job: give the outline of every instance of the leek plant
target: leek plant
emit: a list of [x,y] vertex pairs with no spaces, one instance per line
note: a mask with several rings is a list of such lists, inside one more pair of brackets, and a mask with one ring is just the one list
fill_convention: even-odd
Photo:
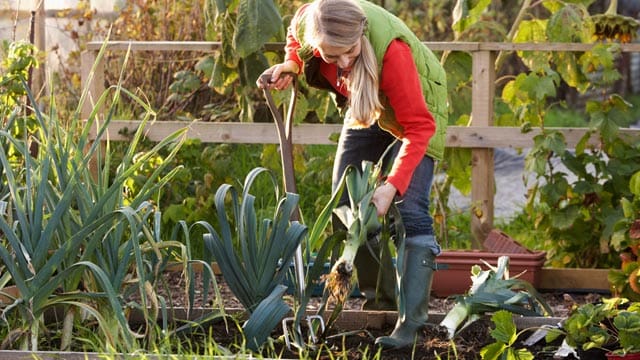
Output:
[[376,206],[371,202],[379,177],[379,168],[374,167],[371,162],[362,162],[362,173],[354,166],[347,167],[344,176],[349,197],[350,206],[345,205],[337,208],[333,211],[347,229],[347,235],[341,255],[335,263],[327,277],[326,284],[330,303],[343,304],[347,299],[357,278],[354,274],[355,269],[354,262],[358,249],[366,243],[368,234],[374,233],[382,226],[378,220]]
[[[281,197],[279,193],[278,180],[274,173],[267,169],[258,167],[252,170],[246,177],[241,194],[233,185],[224,184],[219,187],[215,196],[215,206],[217,214],[217,228],[204,221],[196,223],[205,227],[208,232],[203,237],[207,263],[216,260],[229,287],[250,315],[243,328],[250,349],[257,350],[266,340],[273,330],[291,309],[284,301],[283,296],[287,288],[284,283],[296,249],[307,234],[307,227],[297,221],[290,221],[292,214],[296,211],[299,198],[298,194],[288,193]],[[271,180],[277,205],[272,217],[266,217],[259,221],[255,204],[268,201],[251,193],[255,181],[261,174],[266,176]],[[228,208],[232,214],[230,218]]]
[[[98,98],[88,119],[80,119],[80,110],[87,99],[86,92],[82,95],[78,109],[71,119],[59,119],[52,85],[48,111],[19,102],[12,104],[12,114],[6,127],[0,130],[0,168],[6,211],[0,214],[0,232],[4,235],[0,245],[0,255],[6,271],[2,276],[2,284],[14,284],[20,293],[0,309],[13,337],[8,346],[36,352],[43,335],[52,329],[42,327],[59,326],[45,321],[50,309],[64,310],[61,325],[61,350],[67,350],[72,346],[74,326],[96,322],[106,351],[134,351],[137,339],[148,334],[137,334],[130,328],[126,314],[129,307],[142,308],[147,325],[155,323],[155,312],[162,302],[154,290],[161,266],[166,261],[167,249],[181,246],[177,242],[160,241],[158,224],[151,221],[151,216],[158,216],[150,200],[170,180],[177,170],[167,168],[185,138],[186,128],[171,134],[148,152],[139,153],[136,148],[142,137],[145,125],[156,115],[139,97],[115,84]],[[109,141],[104,142],[106,151],[102,152],[101,145],[120,98],[124,93],[145,110],[146,116],[129,145],[127,153],[113,176],[110,172]],[[135,194],[127,192],[126,183],[143,163],[167,148],[170,153]],[[30,104],[36,104],[23,75],[17,74],[14,85],[24,88]],[[93,128],[97,129],[97,141],[92,142],[88,132]],[[127,296],[135,292],[142,299],[137,304]],[[107,116],[99,123],[103,107]]]
[[[383,161],[392,144],[381,158],[377,164],[367,161],[363,161],[360,168],[353,166],[347,167],[337,189],[327,207],[332,209],[337,218],[346,228],[345,232],[336,232],[324,246],[326,251],[332,247],[341,252],[339,257],[333,263],[330,273],[325,276],[324,303],[319,312],[323,313],[327,306],[333,305],[333,309],[327,322],[327,329],[331,328],[353,290],[353,286],[357,281],[357,270],[354,264],[356,254],[361,247],[366,246],[368,236],[380,231],[380,258],[393,256],[390,244],[391,232],[390,225],[394,226],[396,244],[402,244],[404,240],[404,228],[397,208],[393,203],[387,214],[380,221],[377,215],[377,209],[371,201],[374,191],[384,172]],[[319,242],[319,234],[325,223],[320,223],[318,229],[314,229],[311,236],[312,248],[319,247],[312,244]],[[345,188],[348,192],[349,205],[335,206]],[[381,268],[377,271],[385,271]],[[399,251],[404,247],[400,246]]]
[[[315,220],[306,243],[308,249],[316,249],[315,253],[306,252],[305,288],[300,292],[301,296],[294,302],[294,318],[290,328],[284,330],[291,337],[286,339],[288,345],[292,344],[297,348],[303,350],[316,348],[317,342],[325,337],[337,319],[357,279],[354,262],[358,249],[367,242],[367,235],[381,230],[381,256],[391,256],[389,244],[390,234],[387,221],[379,222],[375,206],[371,202],[371,198],[384,170],[382,161],[394,144],[391,144],[376,165],[364,160],[359,168],[355,166],[348,166],[329,200]],[[317,311],[322,317],[328,306],[333,306],[324,330],[319,337],[313,335],[320,333],[319,324],[309,320],[309,334],[302,334],[302,322],[307,312],[306,308],[316,286],[323,281],[325,282],[322,306]],[[396,206],[392,205],[389,212],[396,219],[395,226],[397,241],[403,241],[404,231]],[[326,228],[332,220],[332,214],[345,225],[346,231],[336,230],[330,235],[326,236]],[[345,189],[349,192],[349,205],[337,206]],[[326,260],[333,264],[329,274],[324,273]],[[385,220],[391,217],[385,215]]]
[[468,292],[464,295],[457,297],[455,305],[446,315],[440,324],[446,328],[451,339],[463,329],[486,313],[501,310],[505,310],[525,316],[552,316],[552,310],[533,286],[528,282],[516,277],[510,278],[508,270],[509,256],[500,256],[495,267],[485,262],[489,270],[482,270],[479,265],[473,265],[471,272],[472,284]]

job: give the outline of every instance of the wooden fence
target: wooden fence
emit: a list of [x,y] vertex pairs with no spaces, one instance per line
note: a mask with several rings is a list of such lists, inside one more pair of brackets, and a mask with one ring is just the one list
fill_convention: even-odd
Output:
[[[493,121],[496,72],[495,60],[500,52],[528,51],[582,52],[591,50],[592,44],[562,43],[528,44],[495,43],[424,42],[433,51],[464,51],[472,54],[472,123],[469,127],[450,126],[447,131],[446,145],[450,147],[472,148],[472,180],[471,203],[475,213],[483,216],[471,216],[471,231],[475,247],[479,247],[481,241],[493,227],[495,194],[493,148],[527,148],[533,146],[533,137],[539,133],[539,129],[525,134],[516,127],[493,127]],[[104,90],[104,65],[96,61],[98,52],[103,45],[110,51],[184,51],[215,52],[221,47],[219,42],[139,42],[113,41],[105,44],[101,42],[90,42],[82,56],[82,83],[88,86],[89,101],[85,102],[83,113],[86,119],[93,108],[90,99],[96,99]],[[274,124],[250,123],[236,123],[196,122],[189,126],[188,136],[209,143],[279,143]],[[340,125],[330,124],[300,124],[293,129],[293,142],[301,144],[332,144],[328,136],[340,131]],[[185,126],[185,121],[161,121],[149,126],[147,134],[150,140],[160,140],[172,132]],[[118,134],[122,128],[136,129],[140,121],[123,120],[110,123],[108,133],[111,140],[126,140]],[[587,130],[583,128],[562,128],[569,147],[573,147]],[[640,44],[622,44],[621,52],[640,52]],[[283,44],[273,43],[266,46],[266,51],[281,51]],[[630,136],[639,136],[640,131],[631,129],[621,129]],[[95,70],[89,83],[92,66]]]

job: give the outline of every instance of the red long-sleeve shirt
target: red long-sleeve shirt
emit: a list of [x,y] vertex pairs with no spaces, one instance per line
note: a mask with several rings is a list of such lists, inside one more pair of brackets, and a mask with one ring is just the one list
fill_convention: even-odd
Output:
[[[434,133],[436,128],[435,121],[425,102],[418,74],[410,48],[407,44],[397,38],[391,42],[383,58],[382,70],[380,76],[380,91],[387,97],[394,112],[397,121],[403,128],[402,145],[399,153],[386,180],[396,188],[400,195],[404,194],[411,180],[415,169],[425,154],[429,140]],[[297,20],[307,6],[303,5],[293,18],[287,36],[285,60],[294,60],[302,70],[303,63],[295,51],[300,48],[300,43],[295,37]],[[338,86],[336,65],[321,61],[320,72],[338,92],[348,97],[346,86]],[[313,56],[320,57],[316,49]]]

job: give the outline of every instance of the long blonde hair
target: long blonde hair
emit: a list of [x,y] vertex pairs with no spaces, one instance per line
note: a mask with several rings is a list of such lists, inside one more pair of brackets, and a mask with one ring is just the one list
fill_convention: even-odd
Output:
[[315,0],[309,7],[306,13],[305,41],[315,48],[321,43],[337,47],[352,47],[360,38],[361,42],[361,52],[355,61],[347,82],[349,95],[350,117],[362,126],[370,126],[375,122],[383,108],[378,96],[379,87],[378,66],[376,57],[371,44],[365,34],[367,19],[363,10],[354,0]]

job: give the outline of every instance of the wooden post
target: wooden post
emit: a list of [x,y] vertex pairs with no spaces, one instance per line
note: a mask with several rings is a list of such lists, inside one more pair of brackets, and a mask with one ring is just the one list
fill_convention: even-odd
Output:
[[[90,115],[94,107],[95,103],[105,90],[104,85],[104,66],[102,61],[97,62],[97,56],[98,52],[93,50],[87,50],[82,53],[81,58],[81,79],[84,91],[87,91],[87,95],[83,104],[81,112],[82,118],[86,120]],[[91,71],[95,63],[95,71]]]
[[[98,60],[97,57],[98,52],[93,50],[85,50],[81,56],[81,80],[83,85],[83,89],[87,92],[84,101],[82,105],[81,114],[82,119],[86,121],[90,116],[95,106],[97,100],[105,90],[104,85],[104,67],[102,59]],[[99,171],[99,166],[93,158],[89,165],[91,173],[97,178]],[[95,130],[93,133],[97,132],[98,124],[98,119],[94,119],[93,126]],[[97,118],[101,113],[96,113]],[[92,145],[88,142],[87,147]],[[100,145],[104,147],[104,142]]]
[[[478,249],[482,247],[482,243],[493,226],[495,186],[493,148],[472,148],[472,179],[471,202],[471,223],[472,247]],[[489,50],[473,51],[472,86],[472,126],[489,126],[493,125],[495,83],[495,52]]]
[[[39,52],[46,52],[46,29],[45,31],[46,22],[45,5],[44,7],[45,0],[37,1],[37,7],[34,11],[34,17],[35,17],[32,30],[33,34],[32,42],[33,44]],[[45,76],[46,60],[42,59],[38,68],[34,69],[31,80],[31,88],[37,98],[39,98],[43,92],[46,83]]]

